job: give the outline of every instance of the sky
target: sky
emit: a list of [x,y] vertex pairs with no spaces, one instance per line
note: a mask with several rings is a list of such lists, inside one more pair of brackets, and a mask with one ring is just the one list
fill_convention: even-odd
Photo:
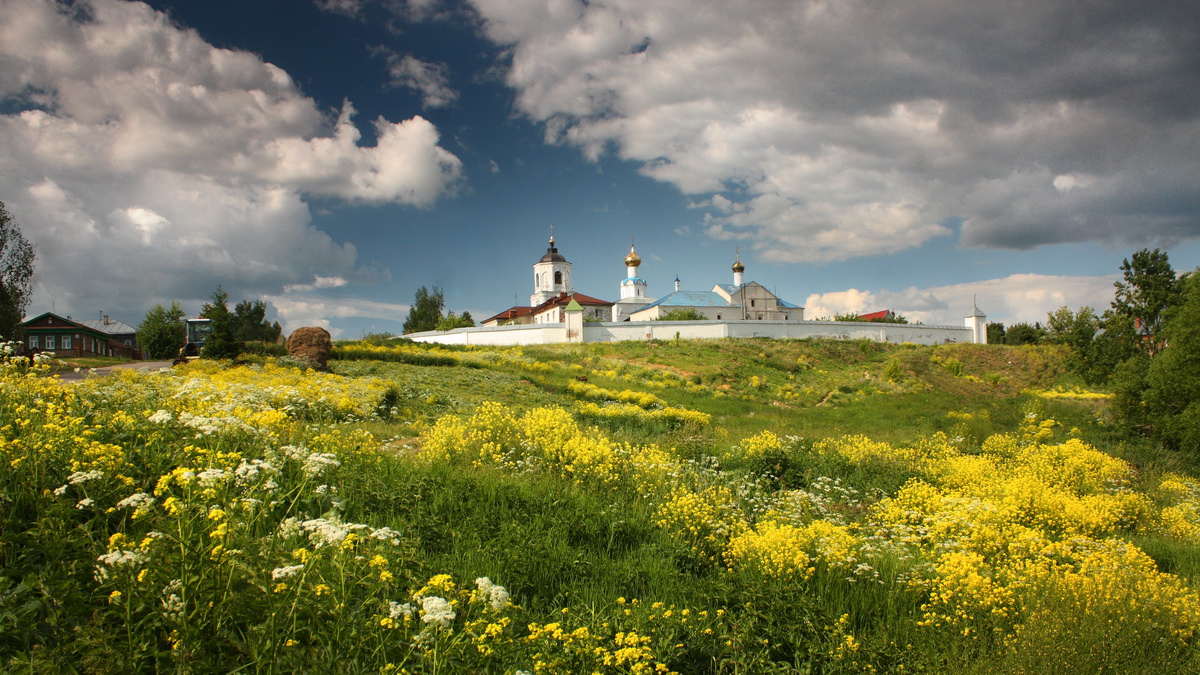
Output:
[[262,298],[287,331],[315,324],[342,338],[399,331],[418,287],[441,287],[448,310],[482,319],[527,301],[551,231],[573,270],[575,291],[615,302],[631,242],[636,244],[651,298],[670,293],[677,275],[686,291],[732,282],[731,264],[739,254],[749,279],[806,308],[806,319],[887,309],[924,323],[960,325],[975,301],[992,322],[1036,322],[1060,306],[1108,308],[1122,261],[1140,248],[1162,248],[1179,272],[1200,264],[1200,3],[1172,1],[772,0],[713,2],[681,0],[0,0],[0,197],[38,252],[29,317],[48,311],[86,320],[107,315],[135,326],[154,304],[176,301],[193,316],[220,285],[233,301]]

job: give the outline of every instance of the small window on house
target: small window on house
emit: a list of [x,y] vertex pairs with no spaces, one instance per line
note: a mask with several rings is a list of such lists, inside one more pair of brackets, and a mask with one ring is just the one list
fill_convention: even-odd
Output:
[[28,340],[28,344],[30,348],[40,348],[40,336],[36,335],[31,335]]
[[51,335],[47,335],[45,338],[45,349],[50,350],[56,349],[56,340],[55,336]]
[[70,335],[63,335],[61,341],[61,349],[66,350],[71,349],[72,339]]
[[751,307],[754,307],[756,302],[754,299],[751,299]]

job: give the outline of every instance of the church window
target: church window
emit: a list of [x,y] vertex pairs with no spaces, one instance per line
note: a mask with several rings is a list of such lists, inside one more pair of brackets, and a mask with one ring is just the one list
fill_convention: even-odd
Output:
[[754,307],[756,302],[754,299],[751,299],[751,307]]
[[554,284],[557,286],[562,285],[563,281],[562,271],[555,271],[554,276]]

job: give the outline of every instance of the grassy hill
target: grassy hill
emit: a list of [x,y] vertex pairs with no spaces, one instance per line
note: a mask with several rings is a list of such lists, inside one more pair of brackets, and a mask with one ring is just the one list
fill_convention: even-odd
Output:
[[1200,483],[1190,460],[1126,437],[1106,423],[1105,394],[1079,389],[1055,348],[962,345],[894,346],[870,342],[722,340],[484,349],[350,343],[337,346],[332,375],[312,374],[273,360],[234,367],[202,362],[161,374],[127,374],[71,386],[11,368],[0,378],[0,616],[0,660],[9,670],[245,672],[1006,672],[1194,672],[1200,611]]

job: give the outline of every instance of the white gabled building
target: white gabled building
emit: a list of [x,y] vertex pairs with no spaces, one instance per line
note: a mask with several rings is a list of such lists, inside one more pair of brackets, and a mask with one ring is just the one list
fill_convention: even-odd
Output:
[[679,291],[679,280],[676,278],[676,291],[654,302],[648,304],[630,315],[631,321],[651,321],[677,310],[692,310],[710,320],[725,320],[803,321],[803,307],[785,301],[758,283],[744,281],[745,268],[738,255],[732,267],[734,284],[717,284],[709,291]]

